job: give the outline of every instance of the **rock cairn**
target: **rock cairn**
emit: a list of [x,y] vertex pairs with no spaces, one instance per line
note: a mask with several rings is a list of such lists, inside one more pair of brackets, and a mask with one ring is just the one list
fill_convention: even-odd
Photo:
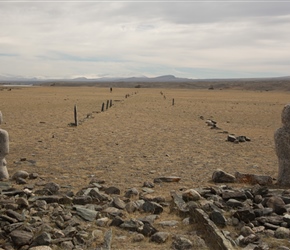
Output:
[[[104,180],[92,179],[88,185],[75,194],[67,189],[54,182],[46,182],[35,173],[30,174],[25,171],[18,171],[12,177],[10,182],[0,182],[0,249],[36,249],[42,245],[42,249],[111,249],[113,243],[118,245],[118,241],[128,241],[128,237],[119,232],[131,231],[131,243],[146,241],[154,247],[162,248],[162,244],[169,243],[172,249],[202,249],[229,250],[244,247],[248,249],[279,249],[274,246],[281,246],[281,239],[290,239],[290,192],[286,190],[276,190],[257,184],[248,188],[235,188],[223,184],[200,188],[184,188],[169,192],[168,198],[154,194],[154,186],[164,181],[178,184],[180,177],[156,177],[153,182],[146,181],[141,188],[131,188],[122,192],[118,187],[106,185]],[[177,226],[181,227],[192,224],[192,232],[175,233],[172,229]],[[165,213],[179,215],[180,220],[161,220]],[[270,238],[271,245],[265,243],[265,238]],[[289,250],[289,245],[282,249]],[[18,183],[15,189],[13,182]],[[113,232],[119,230],[118,235]]]
[[[9,137],[8,132],[2,129],[0,129],[0,180],[7,179],[9,178],[9,175],[7,169],[7,164],[5,158],[5,157],[9,152]],[[0,125],[3,121],[3,118],[1,110],[0,113]]]
[[282,117],[282,127],[278,129],[277,130],[274,135],[276,153],[278,158],[279,166],[278,177],[277,182],[279,185],[286,186],[290,186],[290,104],[287,104],[284,108],[283,107],[281,119]]

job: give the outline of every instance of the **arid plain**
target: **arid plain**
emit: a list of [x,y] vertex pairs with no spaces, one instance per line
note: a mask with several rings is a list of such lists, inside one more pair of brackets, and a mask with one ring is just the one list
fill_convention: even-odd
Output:
[[[0,92],[0,108],[5,122],[0,127],[8,131],[10,138],[10,152],[6,159],[10,176],[18,170],[24,170],[30,173],[38,173],[41,179],[58,183],[76,192],[89,184],[92,177],[104,180],[108,186],[118,186],[123,193],[128,189],[134,187],[140,190],[145,180],[153,182],[154,178],[162,176],[178,176],[182,179],[177,183],[165,183],[155,184],[155,193],[169,197],[172,190],[213,185],[210,181],[214,170],[221,169],[232,174],[238,171],[242,173],[269,175],[276,179],[278,171],[278,163],[274,148],[273,134],[281,125],[281,112],[284,105],[290,102],[290,92],[282,91],[256,91],[221,89],[174,89],[116,88],[110,93],[109,88],[87,87],[25,87],[13,88],[10,92],[6,87]],[[232,134],[248,136],[252,141],[237,144],[226,141],[227,135],[225,131]],[[206,119],[214,119],[221,130],[211,129],[205,124]],[[108,100],[113,100],[113,106],[101,113],[101,105]],[[77,105],[79,126],[71,126],[74,121],[74,105]]]

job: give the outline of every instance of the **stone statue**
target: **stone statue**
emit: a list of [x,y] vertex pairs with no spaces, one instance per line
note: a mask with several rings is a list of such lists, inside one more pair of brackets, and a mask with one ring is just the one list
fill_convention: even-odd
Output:
[[[0,180],[7,179],[9,179],[9,175],[7,169],[5,157],[9,152],[9,136],[6,130],[0,129]],[[3,121],[3,117],[1,111],[0,112],[0,125]]]
[[278,157],[279,168],[277,184],[284,186],[290,186],[290,104],[287,104],[284,108],[283,107],[281,119],[282,117],[282,127],[278,129],[277,130],[274,135],[276,153]]

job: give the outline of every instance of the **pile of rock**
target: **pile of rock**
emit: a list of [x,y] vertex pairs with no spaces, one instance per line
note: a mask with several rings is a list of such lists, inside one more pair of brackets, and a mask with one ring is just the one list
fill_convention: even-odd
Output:
[[[36,186],[28,183],[37,180],[38,175],[19,171],[13,175],[12,179],[17,183],[21,183],[21,188],[13,188],[13,184],[9,182],[0,182],[0,204],[1,208],[0,223],[0,241],[3,249],[34,249],[38,246],[47,246],[51,249],[110,249],[114,227],[128,231],[133,232],[132,242],[147,241],[153,244],[162,244],[171,240],[171,249],[234,249],[238,246],[248,249],[271,249],[263,240],[266,237],[272,237],[273,241],[290,236],[290,192],[286,190],[273,190],[257,184],[250,188],[236,189],[226,185],[186,189],[170,192],[170,199],[160,196],[153,195],[155,182],[144,182],[141,192],[135,188],[127,189],[123,196],[119,188],[112,186],[107,187],[104,181],[92,179],[88,187],[84,188],[75,194],[70,191],[65,191],[55,182],[44,183],[38,182]],[[198,240],[193,240],[187,235],[173,234],[162,229],[178,225],[176,224],[193,222],[192,228],[198,228],[202,234],[197,236]],[[181,221],[171,220],[159,220],[166,208],[170,208],[170,213],[181,215]],[[157,177],[156,182],[168,181],[177,183],[181,178],[177,177]],[[136,218],[135,211],[143,214],[142,218]],[[217,245],[211,246],[211,242],[221,242]],[[162,231],[158,230],[161,225]],[[290,249],[286,247],[282,249]]]
[[[160,220],[160,215],[170,206],[171,200],[166,200],[165,197],[153,195],[154,182],[145,182],[141,192],[135,188],[127,189],[123,196],[119,188],[112,186],[107,187],[104,181],[93,179],[89,185],[75,194],[70,191],[66,191],[54,182],[45,183],[39,179],[37,174],[30,174],[24,171],[18,171],[11,177],[13,182],[0,182],[0,205],[1,209],[0,218],[0,246],[5,249],[34,249],[38,246],[47,246],[51,249],[110,249],[113,235],[112,231],[115,226],[119,229],[133,232],[132,242],[137,242],[146,240],[154,244],[161,244],[172,240],[172,249],[186,249],[199,248],[208,249],[204,241],[197,236],[198,240],[194,242],[183,235],[176,235],[156,228],[173,227],[182,222],[173,220],[165,221]],[[155,177],[155,183],[165,182],[178,182],[180,177]],[[142,218],[136,219],[135,211],[142,214]],[[189,218],[183,222],[188,224]]]
[[[290,192],[286,190],[279,190],[269,189],[265,186],[261,186],[259,184],[247,189],[235,189],[225,185],[224,186],[198,189],[196,189],[201,195],[205,199],[200,201],[201,208],[206,212],[211,220],[221,228],[228,226],[227,229],[231,228],[230,231],[222,231],[226,238],[230,240],[233,246],[237,245],[241,247],[247,247],[247,249],[270,249],[270,246],[263,242],[265,238],[270,237],[278,239],[289,239],[290,235]],[[275,246],[275,241],[273,238],[272,242]]]

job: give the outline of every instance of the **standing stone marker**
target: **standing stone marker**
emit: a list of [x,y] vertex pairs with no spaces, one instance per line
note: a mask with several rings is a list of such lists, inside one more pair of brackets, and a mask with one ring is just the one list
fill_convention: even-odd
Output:
[[276,130],[275,135],[274,133],[275,147],[276,153],[278,158],[279,168],[278,175],[277,184],[285,186],[290,186],[290,104],[288,104],[283,108],[281,117],[282,119],[282,127]]
[[[0,180],[7,179],[9,179],[9,175],[7,169],[7,164],[5,158],[5,157],[9,152],[9,137],[8,132],[2,129],[0,129]],[[3,121],[3,117],[1,111],[0,112],[0,125]]]

